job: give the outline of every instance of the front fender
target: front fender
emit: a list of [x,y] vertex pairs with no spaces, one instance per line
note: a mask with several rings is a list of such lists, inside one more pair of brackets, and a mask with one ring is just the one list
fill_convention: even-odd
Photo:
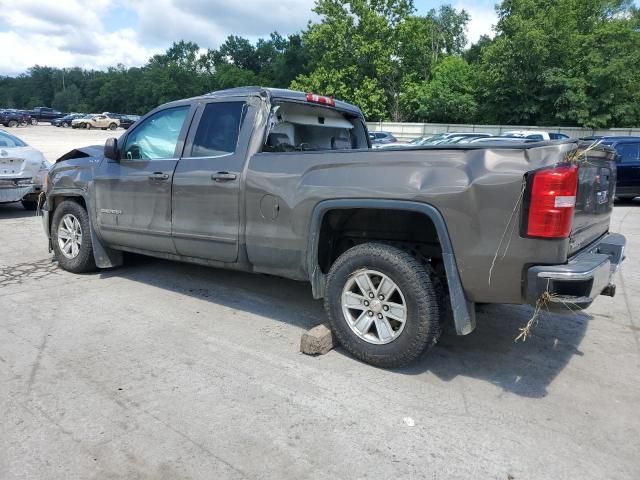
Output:
[[47,195],[47,200],[43,209],[43,226],[49,242],[49,251],[52,251],[51,238],[51,223],[56,206],[65,199],[74,199],[82,198],[88,213],[91,238],[95,263],[98,268],[111,268],[122,265],[123,261],[123,255],[121,251],[116,250],[106,247],[102,242],[96,233],[93,223],[94,215],[91,213],[94,211],[91,199],[86,190],[68,189],[55,189]]

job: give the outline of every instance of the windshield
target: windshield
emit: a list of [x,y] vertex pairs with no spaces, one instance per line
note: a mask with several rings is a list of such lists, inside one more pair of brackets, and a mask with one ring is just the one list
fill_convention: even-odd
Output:
[[0,132],[0,148],[6,148],[25,147],[28,145],[18,138],[14,136],[4,132]]

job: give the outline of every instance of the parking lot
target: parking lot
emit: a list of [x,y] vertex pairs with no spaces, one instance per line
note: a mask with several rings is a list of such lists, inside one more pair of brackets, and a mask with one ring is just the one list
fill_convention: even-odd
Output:
[[[640,479],[640,273],[640,198],[636,203],[615,207],[611,229],[627,236],[627,260],[618,276],[616,298],[600,297],[586,314],[542,316],[531,340],[514,344],[519,329],[532,316],[532,308],[517,306],[478,306],[478,328],[469,336],[444,335],[439,344],[416,364],[396,371],[380,370],[354,360],[339,348],[320,358],[299,354],[300,334],[324,320],[323,303],[312,298],[310,285],[268,276],[240,273],[129,255],[123,267],[79,276],[59,270],[48,251],[39,219],[18,204],[0,206],[0,479],[162,479],[265,478],[565,479]],[[124,131],[76,130],[39,126],[11,130],[52,160],[74,147],[100,143]]]

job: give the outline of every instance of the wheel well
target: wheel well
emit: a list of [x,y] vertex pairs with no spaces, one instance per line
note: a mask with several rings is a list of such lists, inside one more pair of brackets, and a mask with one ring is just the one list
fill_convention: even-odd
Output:
[[63,195],[59,196],[55,196],[51,198],[51,207],[49,219],[49,228],[51,228],[51,223],[53,219],[53,215],[55,211],[58,207],[63,201],[68,200],[74,201],[82,206],[86,210],[88,211],[87,206],[85,200],[82,196],[77,195]]
[[364,208],[330,210],[325,213],[322,220],[318,246],[318,264],[322,272],[326,274],[335,260],[344,252],[355,245],[371,241],[382,241],[408,248],[426,258],[436,262],[442,258],[442,249],[435,225],[428,216],[420,212],[388,209]]
[[85,200],[82,196],[76,196],[72,195],[70,196],[56,196],[52,198],[52,213],[63,201],[68,200],[74,201],[82,206],[87,211],[87,206]]

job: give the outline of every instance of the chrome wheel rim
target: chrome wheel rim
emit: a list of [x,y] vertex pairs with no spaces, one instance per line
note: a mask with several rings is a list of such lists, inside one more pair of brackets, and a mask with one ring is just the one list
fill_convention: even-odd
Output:
[[407,318],[407,307],[404,296],[397,284],[386,275],[374,270],[364,269],[353,273],[347,281],[343,290],[341,299],[343,316],[351,329],[358,337],[369,343],[378,345],[387,344],[397,339],[403,331]]
[[58,227],[57,234],[57,240],[61,252],[67,259],[73,259],[78,256],[82,243],[83,236],[80,222],[73,214],[66,214],[63,217]]

